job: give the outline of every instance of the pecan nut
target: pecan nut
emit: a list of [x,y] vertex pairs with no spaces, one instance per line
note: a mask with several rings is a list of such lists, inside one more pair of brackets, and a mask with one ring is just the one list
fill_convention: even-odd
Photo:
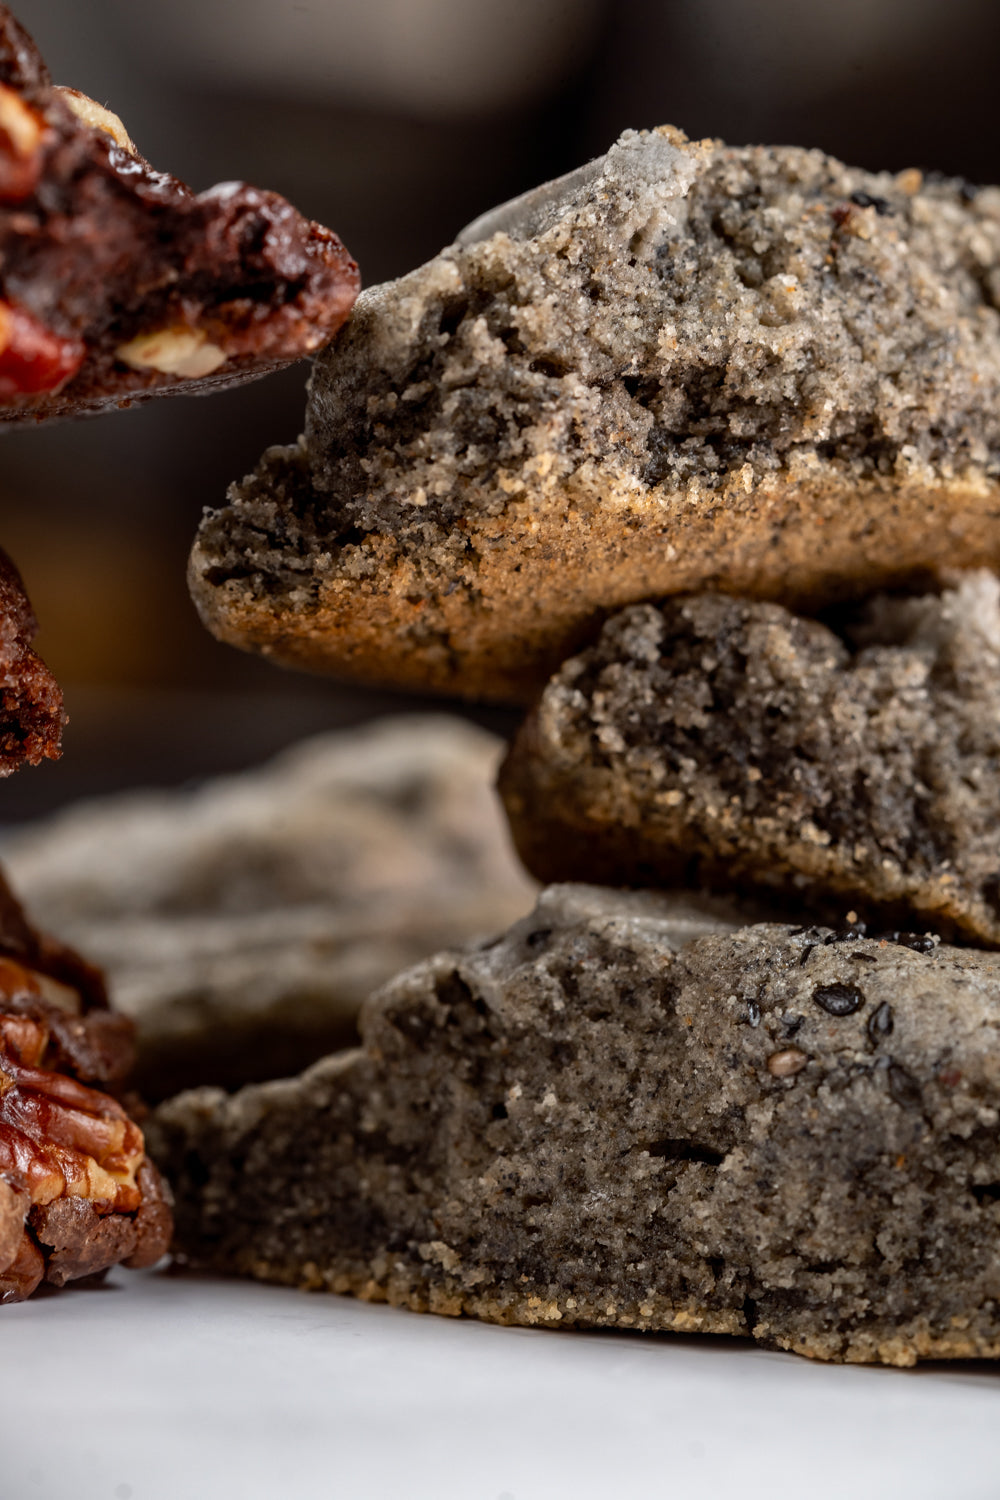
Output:
[[28,197],[36,188],[41,172],[43,139],[47,132],[46,123],[40,113],[22,98],[15,89],[0,83],[0,202],[17,203]]

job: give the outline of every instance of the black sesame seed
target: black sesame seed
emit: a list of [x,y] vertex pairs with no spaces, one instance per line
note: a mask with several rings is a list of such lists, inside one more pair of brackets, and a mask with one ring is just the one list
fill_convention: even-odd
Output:
[[936,943],[932,934],[919,934],[911,932],[889,931],[878,935],[880,939],[895,945],[903,946],[917,952],[926,954],[934,951]]
[[750,1026],[756,1028],[760,1023],[761,1013],[759,1004],[754,1000],[748,1000],[746,1004],[747,1019]]
[[862,191],[857,191],[851,194],[851,202],[862,208],[874,208],[879,216],[893,215],[894,211],[890,203],[883,197],[872,195]]
[[887,1002],[883,1002],[872,1011],[867,1023],[867,1035],[873,1047],[878,1046],[880,1042],[891,1034],[894,1028],[894,1014],[891,1005]]
[[824,945],[833,945],[848,942],[854,942],[867,935],[867,924],[863,921],[858,921],[843,929],[829,933],[824,940]]
[[861,990],[854,986],[836,982],[818,987],[813,991],[812,998],[814,1002],[831,1015],[838,1017],[845,1017],[858,1011],[864,1003],[865,998]]
[[889,1066],[887,1070],[888,1086],[890,1095],[897,1104],[905,1108],[920,1108],[922,1104],[922,1094],[919,1084],[903,1067],[893,1062]]

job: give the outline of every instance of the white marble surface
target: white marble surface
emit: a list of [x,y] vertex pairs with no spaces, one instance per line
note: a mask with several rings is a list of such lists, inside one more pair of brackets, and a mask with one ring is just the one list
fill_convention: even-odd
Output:
[[789,1495],[818,1500],[992,1500],[1000,1496],[1000,1365],[936,1365],[911,1371],[823,1366],[720,1339],[558,1333],[502,1328],[414,1315],[344,1299],[243,1283],[115,1272],[105,1290],[54,1295],[0,1311],[0,1408],[4,1438],[0,1482],[3,1500],[356,1500],[742,1500]]

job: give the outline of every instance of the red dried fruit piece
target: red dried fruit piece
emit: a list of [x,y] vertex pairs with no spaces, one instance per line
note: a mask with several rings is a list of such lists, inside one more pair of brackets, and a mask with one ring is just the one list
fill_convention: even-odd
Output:
[[[88,993],[8,955],[33,949],[44,963],[46,949],[0,880],[0,1124],[0,1302],[24,1299],[43,1278],[56,1285],[98,1273],[119,1262],[135,1268],[153,1263],[167,1249],[173,1224],[164,1186],[146,1155],[142,1132],[116,1097],[90,1086],[95,1080],[115,1084],[131,1063],[131,1022],[106,1010],[101,994]],[[62,974],[71,971],[72,954],[55,948]]]
[[85,346],[78,340],[58,338],[33,317],[9,302],[0,301],[0,402],[21,395],[53,391],[79,370],[85,355]]

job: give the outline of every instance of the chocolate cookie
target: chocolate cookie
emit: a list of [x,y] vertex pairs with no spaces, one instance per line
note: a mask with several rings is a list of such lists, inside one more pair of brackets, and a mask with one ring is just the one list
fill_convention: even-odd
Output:
[[192,1264],[432,1311],[508,1323],[749,1334],[764,1343],[825,1359],[911,1364],[918,1358],[1000,1356],[996,1241],[1000,1210],[1000,1053],[1000,960],[995,954],[781,925],[732,926],[720,914],[648,895],[569,886],[549,888],[532,916],[477,952],[441,954],[387,985],[362,1013],[363,1050],[326,1059],[298,1079],[248,1088],[234,1096],[201,1089],[160,1106],[149,1126],[150,1148],[177,1190],[177,1248]]
[[290,749],[263,768],[188,790],[125,794],[68,809],[46,824],[12,834],[3,850],[18,888],[40,921],[91,955],[105,969],[116,1006],[135,1019],[138,1031],[137,1084],[150,1099],[202,1082],[230,1086],[296,1071],[333,1049],[356,1041],[356,1015],[363,1000],[394,973],[443,947],[494,934],[531,908],[536,888],[517,866],[493,783],[503,747],[491,735],[453,718],[409,716],[315,738]]
[[362,296],[349,323],[316,365],[301,443],[273,450],[201,527],[191,562],[191,588],[204,621],[218,637],[292,665],[482,697],[528,699],[610,611],[643,599],[708,587],[814,606],[940,566],[1000,561],[1000,190],[851,169],[817,151],[695,143],[669,129],[623,135],[604,158],[481,219],[425,267]]
[[0,550],[0,777],[8,775],[24,763],[36,765],[42,760],[58,758],[65,719],[61,690],[44,664],[31,648],[36,628],[36,623],[19,575],[8,557]]
[[146,396],[218,389],[257,377],[319,349],[343,322],[358,292],[358,269],[334,233],[301,217],[282,197],[241,184],[227,183],[197,195],[174,177],[155,170],[139,155],[118,118],[71,89],[53,88],[47,69],[30,39],[4,6],[0,6],[0,421],[77,415],[129,404]]
[[98,974],[74,954],[35,933],[0,875],[0,1303],[24,1300],[44,1280],[55,1285],[93,1276],[120,1262],[135,1268],[152,1264],[165,1252],[173,1225],[167,1192],[145,1151],[143,1134],[114,1094],[127,1074],[133,1058],[132,1022],[108,1010]]
[[842,634],[779,607],[709,594],[632,607],[608,621],[597,643],[561,667],[519,733],[499,779],[517,846],[528,867],[543,880],[582,878],[626,885],[701,885],[744,892],[782,893],[785,902],[822,914],[834,903],[872,921],[920,926],[1000,947],[1000,597],[997,577],[980,571],[935,596],[875,599],[841,621]]

